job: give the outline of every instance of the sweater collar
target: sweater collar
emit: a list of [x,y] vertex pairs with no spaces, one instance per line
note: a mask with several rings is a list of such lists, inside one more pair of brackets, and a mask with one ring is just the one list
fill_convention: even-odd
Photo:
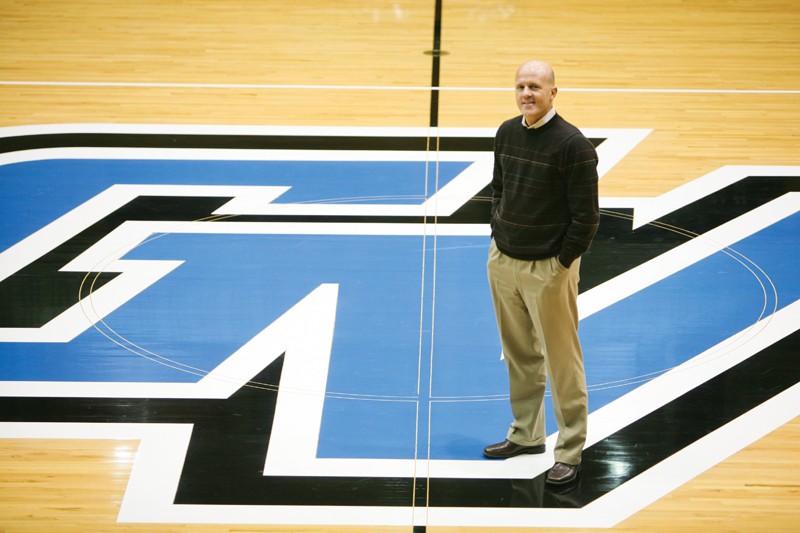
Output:
[[528,129],[536,129],[544,125],[548,122],[555,116],[556,112],[555,108],[553,106],[545,115],[532,125],[528,125],[524,116],[522,116],[522,126]]

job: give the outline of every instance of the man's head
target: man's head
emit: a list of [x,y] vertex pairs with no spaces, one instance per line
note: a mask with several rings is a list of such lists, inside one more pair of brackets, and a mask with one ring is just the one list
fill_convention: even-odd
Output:
[[515,86],[516,102],[528,125],[532,125],[550,111],[557,93],[554,73],[550,65],[542,61],[534,60],[525,63],[516,71]]

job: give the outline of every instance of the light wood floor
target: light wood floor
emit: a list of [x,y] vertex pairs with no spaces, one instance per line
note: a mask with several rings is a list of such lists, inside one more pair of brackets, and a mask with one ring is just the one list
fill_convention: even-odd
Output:
[[[433,30],[435,1],[309,0],[188,0],[177,2],[158,0],[0,0],[0,127],[60,123],[122,123],[236,125],[320,125],[427,127],[429,122]],[[579,126],[589,128],[652,128],[653,132],[601,181],[601,194],[608,196],[656,196],[725,165],[800,165],[800,5],[794,0],[657,0],[652,2],[564,0],[547,4],[506,0],[443,0],[439,123],[441,127],[493,127],[516,113],[511,86],[516,65],[532,57],[547,59],[554,66],[560,91],[555,103],[560,113]],[[287,527],[161,526],[114,523],[138,443],[134,442],[0,439],[0,531],[192,531],[359,531],[355,528]],[[614,528],[618,531],[800,531],[800,419],[795,419]],[[368,528],[361,531],[409,531],[396,528]],[[468,531],[464,528],[436,528],[436,532]]]

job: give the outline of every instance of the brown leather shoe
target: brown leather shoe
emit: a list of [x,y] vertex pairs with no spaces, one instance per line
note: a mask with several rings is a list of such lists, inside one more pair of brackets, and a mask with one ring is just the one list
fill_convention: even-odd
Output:
[[545,444],[529,446],[519,445],[508,440],[495,444],[489,446],[484,449],[483,453],[486,457],[500,459],[508,458],[523,454],[540,454],[545,452]]
[[580,464],[576,465],[571,465],[564,463],[556,462],[552,468],[549,471],[546,478],[546,483],[553,485],[566,485],[576,480],[580,469]]

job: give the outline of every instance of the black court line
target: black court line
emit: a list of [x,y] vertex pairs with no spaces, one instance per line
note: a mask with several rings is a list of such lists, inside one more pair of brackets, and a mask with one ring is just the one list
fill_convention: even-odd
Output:
[[[46,133],[0,138],[0,153],[19,152],[29,150],[72,147],[91,148],[150,148],[205,149],[269,150],[348,150],[371,151],[428,151],[428,139],[424,137],[372,136],[326,136],[238,134],[233,135],[148,133]],[[442,152],[458,151],[475,152],[493,152],[493,137],[441,137],[437,149]],[[605,139],[592,139],[596,147]]]
[[440,76],[440,62],[442,53],[441,46],[442,14],[442,0],[436,0],[435,7],[433,49],[429,52],[432,56],[431,94],[430,113],[430,127],[438,127],[439,98]]

